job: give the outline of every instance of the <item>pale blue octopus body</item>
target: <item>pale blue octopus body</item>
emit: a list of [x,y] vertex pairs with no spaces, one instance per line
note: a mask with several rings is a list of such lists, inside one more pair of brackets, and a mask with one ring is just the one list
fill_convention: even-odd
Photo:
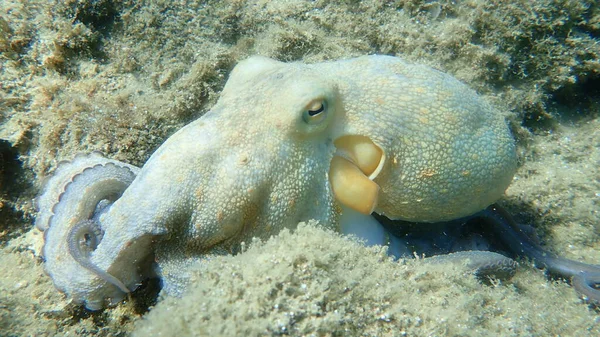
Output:
[[425,66],[408,63],[399,58],[386,56],[366,56],[353,59],[315,64],[283,63],[262,57],[251,57],[234,68],[217,103],[209,112],[171,136],[151,157],[141,169],[94,154],[82,156],[58,168],[55,176],[48,181],[38,201],[40,212],[35,225],[45,232],[44,254],[47,271],[58,289],[90,309],[98,309],[119,301],[156,270],[163,281],[163,291],[178,294],[185,286],[187,267],[210,252],[233,252],[243,242],[250,242],[252,237],[267,238],[285,228],[294,228],[299,222],[315,219],[325,227],[358,234],[377,244],[389,241],[388,235],[371,216],[372,212],[389,218],[426,223],[464,218],[481,211],[500,198],[511,181],[516,169],[515,145],[503,116],[466,86],[450,76]]

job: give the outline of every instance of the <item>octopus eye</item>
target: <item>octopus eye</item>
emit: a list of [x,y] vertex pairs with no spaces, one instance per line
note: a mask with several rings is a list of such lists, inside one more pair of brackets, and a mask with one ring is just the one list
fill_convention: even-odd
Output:
[[310,124],[318,124],[322,122],[326,118],[327,114],[327,108],[325,100],[319,99],[320,100],[315,100],[311,102],[307,105],[306,109],[303,114],[303,119],[305,123]]

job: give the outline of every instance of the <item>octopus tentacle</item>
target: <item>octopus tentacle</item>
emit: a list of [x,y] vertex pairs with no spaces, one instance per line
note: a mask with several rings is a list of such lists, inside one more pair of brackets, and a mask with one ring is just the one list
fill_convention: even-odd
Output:
[[597,288],[600,283],[600,272],[596,271],[595,272],[589,271],[583,271],[575,275],[574,275],[571,281],[574,289],[588,301],[596,305],[600,305],[600,290]]
[[[45,270],[52,278],[56,287],[71,297],[76,302],[86,302],[86,306],[91,309],[99,309],[105,306],[104,301],[89,300],[93,298],[109,299],[112,304],[118,302],[134,285],[130,279],[125,283],[121,282],[122,276],[109,273],[110,264],[99,266],[93,262],[96,247],[100,242],[104,230],[99,219],[100,215],[118,198],[133,181],[139,171],[137,167],[105,158],[96,153],[85,156],[77,156],[73,161],[60,165],[55,175],[47,181],[42,194],[38,200],[40,219],[36,224],[37,228],[44,230],[44,245],[42,253],[46,261]],[[90,294],[102,293],[103,295],[94,297]]]
[[[88,254],[96,248],[101,239],[102,231],[98,223],[93,220],[83,220],[73,227],[70,230],[67,237],[69,252],[73,258],[75,260],[83,267],[92,272],[105,281],[116,286],[125,293],[129,293],[130,291],[120,280],[109,273],[101,269],[90,261]],[[86,252],[82,251],[82,246],[86,247],[88,251]]]
[[464,266],[475,274],[479,278],[490,278],[502,280],[509,280],[514,276],[518,263],[514,260],[498,253],[487,251],[461,251],[452,253],[434,256],[423,259],[424,262],[429,263],[459,264]]
[[[422,259],[426,263],[448,263],[463,266],[474,274],[480,278],[493,278],[503,280],[510,279],[515,274],[517,266],[517,262],[507,257],[497,253],[486,251],[464,251],[447,254],[439,255],[429,257]],[[401,248],[397,246],[402,244],[390,230],[372,216],[363,214],[345,206],[341,206],[342,214],[339,220],[341,232],[346,235],[353,235],[364,241],[367,246],[376,245],[389,245],[388,253],[396,258],[400,258],[405,256],[402,252],[406,250],[405,246]]]
[[105,160],[100,152],[95,151],[88,154],[78,154],[70,161],[64,160],[59,162],[56,169],[52,175],[44,178],[42,184],[42,192],[35,200],[35,205],[38,212],[35,221],[35,227],[41,231],[45,231],[50,227],[51,219],[54,214],[53,210],[60,201],[64,193],[66,188],[73,180],[77,175],[81,174],[83,170],[98,164]]
[[508,246],[515,255],[527,258],[532,259],[536,267],[545,269],[552,274],[570,279],[574,288],[589,301],[600,305],[600,289],[596,288],[600,285],[600,266],[588,264],[559,257],[554,254],[543,249],[534,243],[522,230],[506,210],[495,204],[480,213],[481,218],[487,221],[496,235]]

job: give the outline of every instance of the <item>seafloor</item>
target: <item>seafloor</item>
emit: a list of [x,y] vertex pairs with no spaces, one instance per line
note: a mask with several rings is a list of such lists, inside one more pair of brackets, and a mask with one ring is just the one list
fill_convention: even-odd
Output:
[[311,224],[250,247],[244,254],[213,258],[197,272],[196,283],[185,298],[160,300],[147,312],[154,293],[149,290],[116,307],[91,314],[57,292],[44,272],[40,251],[42,236],[32,225],[35,214],[33,201],[45,177],[61,162],[79,153],[100,150],[110,157],[140,166],[171,133],[202,115],[215,103],[232,67],[247,56],[259,54],[286,61],[316,62],[369,54],[396,55],[441,69],[464,81],[505,112],[518,143],[520,168],[502,203],[523,223],[532,225],[544,248],[566,257],[591,263],[600,261],[600,40],[600,8],[595,1],[552,0],[380,1],[102,1],[49,1],[1,0],[0,9],[0,336],[94,336],[155,335],[233,335],[514,336],[600,336],[599,310],[585,304],[564,280],[551,280],[524,260],[512,281],[485,285],[460,268],[425,265],[419,260],[391,262],[380,249],[368,248]]

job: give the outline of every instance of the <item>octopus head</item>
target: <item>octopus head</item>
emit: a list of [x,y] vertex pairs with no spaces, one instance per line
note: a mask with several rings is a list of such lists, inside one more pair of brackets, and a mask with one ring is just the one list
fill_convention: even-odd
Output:
[[[342,206],[363,214],[379,213],[394,219],[428,222],[449,220],[473,214],[500,198],[511,180],[516,167],[514,141],[502,116],[463,84],[450,76],[422,66],[409,66],[396,58],[372,57],[310,65],[295,63],[283,63],[263,57],[253,57],[238,64],[233,70],[215,110],[223,114],[224,127],[233,132],[237,150],[245,151],[260,162],[250,173],[269,171],[268,177],[262,174],[262,182],[272,186],[289,186],[287,191],[279,193],[270,187],[271,197],[287,199],[289,204],[304,205],[303,210],[295,209],[305,217],[290,216],[293,207],[283,211],[278,207],[271,207],[268,211],[286,215],[292,221],[310,218],[331,220],[331,214],[339,215]],[[363,75],[369,79],[353,78],[347,74]]]
[[[293,227],[300,221],[316,219],[325,224],[334,224],[341,211],[340,203],[364,214],[370,214],[377,205],[379,186],[373,182],[383,167],[385,156],[383,150],[365,135],[348,133],[349,121],[339,83],[319,71],[302,64],[288,64],[261,57],[254,57],[240,63],[234,68],[217,104],[204,118],[210,119],[214,112],[219,129],[219,144],[227,144],[218,157],[217,172],[212,172],[219,177],[220,191],[237,191],[224,193],[235,193],[227,199],[244,200],[224,223],[229,224],[237,223],[226,236],[233,236],[231,231],[238,232],[240,228],[259,227],[261,235],[270,232],[256,223],[263,223],[268,228]],[[231,173],[231,162],[243,163],[243,167]],[[238,195],[238,191],[246,191],[243,196]],[[220,231],[229,226],[219,225]],[[253,219],[248,219],[248,214],[253,215]]]

